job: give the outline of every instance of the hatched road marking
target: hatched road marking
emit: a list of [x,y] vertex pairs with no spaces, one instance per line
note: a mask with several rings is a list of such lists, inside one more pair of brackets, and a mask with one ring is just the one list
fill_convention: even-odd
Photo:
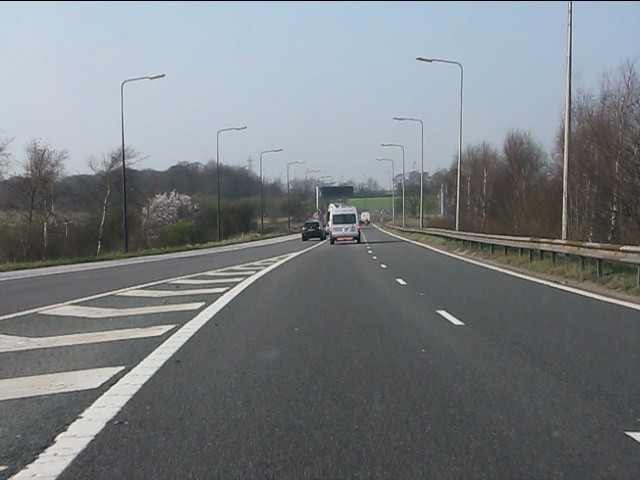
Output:
[[32,376],[0,380],[0,401],[5,400],[85,390],[97,388],[116,374],[124,369],[124,366],[110,367],[66,372]]
[[194,289],[186,290],[146,290],[142,289],[125,291],[117,294],[119,296],[147,298],[159,298],[205,294],[217,294],[224,293],[229,287],[219,287],[217,288]]
[[640,442],[640,432],[623,432],[638,442]]
[[106,331],[43,337],[25,337],[5,335],[0,335],[0,353],[16,351],[50,348],[107,342],[160,336],[176,326],[176,324],[138,328],[121,329]]
[[104,393],[61,433],[54,440],[35,460],[17,473],[12,480],[20,480],[36,478],[56,478],[122,408],[128,401],[168,359],[172,357],[178,350],[210,320],[244,290],[270,272],[290,260],[319,247],[323,243],[318,243],[310,248],[291,254],[252,277],[235,286],[185,324]]
[[85,318],[98,318],[119,317],[150,314],[155,313],[164,313],[197,310],[203,306],[206,302],[198,302],[194,303],[189,303],[170,305],[124,308],[108,308],[70,305],[63,306],[48,310],[44,310],[38,313],[49,315],[78,317]]
[[256,273],[255,269],[254,271],[230,272],[232,271],[214,271],[203,273],[201,275],[217,277],[234,276],[243,275],[248,276],[254,273]]
[[245,277],[232,277],[234,278],[212,279],[182,279],[174,280],[167,283],[173,284],[194,285],[204,285],[225,284],[230,283],[239,282],[245,279]]

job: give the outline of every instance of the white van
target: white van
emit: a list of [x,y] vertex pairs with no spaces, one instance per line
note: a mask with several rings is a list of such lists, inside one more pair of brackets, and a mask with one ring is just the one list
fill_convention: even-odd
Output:
[[343,205],[337,206],[334,204],[329,213],[329,219],[330,231],[329,236],[331,246],[338,240],[347,240],[361,242],[360,228],[358,215],[356,207]]

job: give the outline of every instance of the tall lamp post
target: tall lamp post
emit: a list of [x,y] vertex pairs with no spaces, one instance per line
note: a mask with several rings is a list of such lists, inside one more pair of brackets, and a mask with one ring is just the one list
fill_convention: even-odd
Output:
[[565,111],[563,163],[563,192],[562,203],[561,240],[567,240],[568,232],[568,184],[569,166],[570,144],[571,122],[571,83],[572,61],[572,1],[568,1],[568,7],[567,30],[567,48],[566,71]]
[[263,179],[262,162],[262,158],[263,154],[268,153],[272,153],[281,152],[284,150],[281,148],[276,148],[278,149],[273,149],[261,152],[260,155],[260,193],[261,215],[261,234],[264,234],[264,230],[263,221],[264,217],[263,196]]
[[236,131],[243,130],[247,128],[246,126],[241,126],[239,127],[231,127],[222,129],[217,132],[216,145],[216,163],[217,185],[217,239],[219,243],[221,240],[221,227],[220,204],[220,181],[219,158],[219,137],[220,133],[227,131]]
[[393,120],[402,121],[410,121],[419,122],[421,125],[421,165],[420,188],[420,205],[419,209],[420,215],[420,228],[424,228],[423,221],[423,194],[424,164],[424,127],[422,119],[403,117],[393,117]]
[[288,223],[288,230],[290,230],[290,206],[289,187],[289,167],[290,165],[299,164],[303,164],[307,162],[303,161],[294,161],[296,162],[291,162],[287,163],[287,201]]
[[124,105],[123,98],[124,86],[126,83],[140,80],[156,80],[165,77],[165,74],[159,74],[157,75],[147,76],[128,79],[122,82],[121,87],[121,110],[122,144],[122,178],[123,192],[122,196],[123,202],[123,225],[124,247],[124,252],[128,253],[128,237],[127,214],[126,185],[125,146],[124,123]]
[[387,161],[391,163],[391,180],[392,202],[392,224],[395,225],[395,198],[394,179],[395,177],[394,164],[392,159],[384,158],[379,158],[375,160],[378,161]]
[[383,143],[381,146],[386,147],[400,147],[402,150],[402,226],[405,227],[405,159],[404,146],[400,144]]
[[444,63],[457,65],[460,69],[460,103],[459,126],[459,144],[458,159],[457,176],[456,199],[456,232],[459,228],[460,192],[461,172],[462,135],[463,123],[463,68],[462,64],[456,61],[419,57],[415,60],[431,63]]
[[316,173],[322,171],[319,169],[306,169],[305,174],[305,182],[307,181],[307,177],[308,173]]
[[[305,192],[306,194],[307,178],[307,174],[310,173],[317,173],[321,171],[320,169],[306,169],[305,174]],[[318,209],[318,203],[317,188],[316,191],[316,212]]]

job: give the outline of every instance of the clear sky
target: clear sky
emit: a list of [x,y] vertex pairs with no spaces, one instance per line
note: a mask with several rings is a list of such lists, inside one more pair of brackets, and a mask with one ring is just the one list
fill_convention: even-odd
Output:
[[[313,176],[330,175],[337,180],[365,181],[370,175],[384,185],[389,183],[389,162],[374,162],[375,158],[394,157],[396,173],[401,170],[401,149],[379,147],[381,142],[405,144],[407,171],[420,168],[420,124],[392,121],[393,116],[417,117],[424,121],[424,167],[429,173],[450,166],[458,151],[459,70],[455,65],[417,63],[417,55],[458,61],[464,65],[464,145],[487,141],[500,147],[509,129],[528,131],[550,152],[562,118],[565,84],[567,1],[551,2],[85,2],[0,2],[0,137],[16,137],[10,147],[14,162],[24,162],[26,145],[36,137],[69,152],[66,174],[88,173],[87,158],[100,157],[121,145],[120,84],[127,78],[165,73],[165,79],[127,83],[124,94],[126,143],[147,157],[136,167],[163,170],[181,161],[205,163],[216,158],[216,131],[230,126],[247,125],[247,130],[220,134],[220,162],[244,167],[251,156],[257,174],[260,151],[282,146],[283,152],[262,157],[265,178],[285,178],[287,162],[306,161],[290,168],[291,176],[301,178],[307,169],[322,169]],[[603,73],[616,71],[621,63],[631,59],[640,67],[640,2],[574,2],[573,7],[573,89],[596,90]]]

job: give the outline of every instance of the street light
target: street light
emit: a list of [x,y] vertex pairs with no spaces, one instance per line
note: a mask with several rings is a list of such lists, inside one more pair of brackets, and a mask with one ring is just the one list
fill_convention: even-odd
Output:
[[400,144],[383,143],[381,146],[386,147],[398,147],[402,148],[402,226],[405,227],[405,161],[404,146]]
[[277,149],[273,149],[261,152],[260,155],[260,193],[261,215],[261,234],[264,234],[263,221],[264,216],[263,199],[263,182],[262,159],[262,155],[266,153],[272,153],[281,152],[283,151],[282,147]]
[[568,185],[571,125],[571,83],[572,61],[572,1],[568,1],[568,7],[567,30],[567,48],[566,71],[565,107],[564,130],[563,168],[563,195],[562,206],[561,237],[562,240],[567,240],[568,231]]
[[219,243],[221,240],[221,227],[220,204],[220,182],[219,159],[219,136],[221,132],[236,130],[236,131],[243,130],[247,128],[246,126],[241,126],[239,127],[231,127],[222,129],[217,132],[216,145],[216,162],[217,184],[217,239]]
[[303,164],[307,162],[303,161],[294,161],[296,162],[291,162],[287,163],[287,201],[288,223],[288,229],[290,232],[290,210],[289,191],[289,167],[290,165],[299,164]]
[[305,174],[305,183],[307,180],[307,174],[310,173],[316,173],[322,171],[319,169],[306,169]]
[[379,158],[375,160],[378,161],[387,161],[391,162],[391,179],[392,201],[392,222],[394,226],[395,224],[395,198],[394,179],[395,177],[394,164],[392,159],[384,158]]
[[[319,169],[306,169],[305,174],[305,182],[304,186],[305,190],[305,195],[306,197],[307,179],[307,174],[310,173],[316,173],[322,171]],[[318,209],[318,190],[316,185],[316,190],[315,194],[316,200],[316,212]]]
[[431,63],[444,63],[457,65],[460,69],[460,104],[459,127],[459,146],[458,157],[456,197],[456,232],[459,228],[460,192],[461,172],[462,135],[463,123],[463,68],[462,64],[456,61],[429,58],[417,57],[416,60]]
[[393,117],[393,120],[402,121],[410,121],[419,122],[421,125],[421,165],[420,188],[420,206],[419,210],[420,214],[420,228],[424,228],[423,223],[423,193],[424,163],[424,128],[423,121],[419,119],[415,118],[401,117]]
[[124,125],[124,110],[123,95],[125,83],[141,80],[153,80],[165,77],[165,74],[159,74],[157,75],[139,77],[128,79],[122,82],[121,87],[121,116],[122,138],[122,178],[123,192],[122,196],[123,200],[123,225],[124,247],[124,252],[128,253],[128,239],[127,216],[126,184],[125,146]]

